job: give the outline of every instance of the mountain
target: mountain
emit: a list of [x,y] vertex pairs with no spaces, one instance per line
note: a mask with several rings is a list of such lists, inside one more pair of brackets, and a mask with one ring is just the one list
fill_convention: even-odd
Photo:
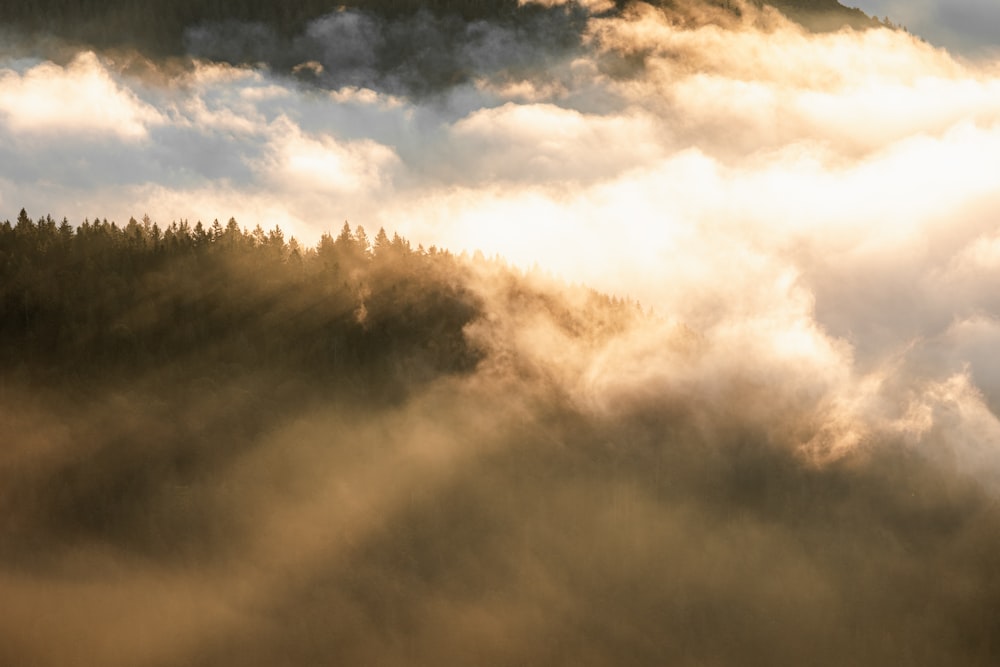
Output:
[[[334,3],[329,0],[291,0],[283,3],[258,0],[105,0],[41,0],[31,3],[3,3],[0,7],[0,21],[14,29],[38,35],[49,34],[102,48],[133,48],[152,56],[183,55],[188,47],[186,36],[191,30],[218,24],[254,24],[284,38],[291,38],[304,32],[311,21],[344,9],[366,12],[383,20],[393,20],[423,12],[439,17],[452,17],[466,21],[483,20],[507,22],[533,21],[541,14],[568,13],[580,18],[582,9],[574,3],[555,8],[532,4],[521,4],[516,0],[350,0],[344,3]],[[859,10],[845,7],[835,0],[774,0],[768,3],[805,25],[815,29],[835,29],[845,25],[861,28],[877,24]],[[736,12],[734,3],[727,0],[704,1]],[[676,4],[671,0],[653,2],[669,10]],[[616,1],[619,10],[629,3]]]

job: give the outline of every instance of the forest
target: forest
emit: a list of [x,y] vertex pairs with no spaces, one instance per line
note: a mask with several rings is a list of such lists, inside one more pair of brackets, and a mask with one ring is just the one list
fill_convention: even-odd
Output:
[[[822,464],[802,453],[801,436],[818,428],[803,393],[724,373],[708,340],[631,302],[508,267],[500,260],[458,255],[345,223],[310,249],[273,228],[179,222],[33,219],[25,212],[0,227],[0,577],[8,613],[0,624],[0,664],[152,665],[471,664],[993,665],[999,652],[998,500],[965,474],[921,456],[888,435]],[[670,383],[642,377],[667,358]]]
[[294,238],[286,241],[280,228],[248,231],[231,218],[226,225],[176,222],[162,229],[147,218],[120,226],[97,218],[75,226],[46,217],[34,222],[23,211],[15,223],[0,224],[3,290],[0,299],[0,331],[9,367],[52,365],[55,376],[66,377],[65,370],[114,380],[138,367],[231,368],[235,371],[275,367],[328,380],[337,376],[346,385],[362,380],[351,374],[363,367],[371,380],[373,363],[388,374],[397,364],[419,365],[408,370],[415,375],[467,370],[475,366],[476,352],[464,343],[461,329],[475,316],[479,304],[465,285],[457,263],[449,254],[413,249],[397,236],[390,240],[382,229],[370,242],[362,226],[353,232],[346,224],[336,238],[325,234],[316,248],[302,248]]

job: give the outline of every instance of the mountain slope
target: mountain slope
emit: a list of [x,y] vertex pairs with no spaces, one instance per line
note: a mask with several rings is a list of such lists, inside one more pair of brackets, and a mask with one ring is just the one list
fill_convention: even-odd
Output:
[[960,470],[924,458],[892,432],[878,433],[836,458],[816,459],[802,442],[827,441],[823,397],[747,374],[738,359],[691,330],[642,315],[631,305],[486,261],[412,247],[403,239],[346,228],[309,250],[285,240],[279,230],[244,232],[237,224],[201,226],[88,221],[77,228],[24,216],[0,227],[0,590],[0,663],[48,666],[351,664],[850,665],[995,665],[999,654],[998,500]]

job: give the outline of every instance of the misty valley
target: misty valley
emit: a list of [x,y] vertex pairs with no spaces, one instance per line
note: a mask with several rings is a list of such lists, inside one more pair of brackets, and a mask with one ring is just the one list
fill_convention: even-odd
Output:
[[321,0],[40,0],[0,5],[0,667],[253,667],[337,665],[978,666],[1000,665],[1000,225],[1000,59],[991,51],[951,51],[899,25],[927,25],[929,13],[878,18],[830,0]]
[[[955,469],[930,462],[889,432],[831,460],[827,441],[802,444],[811,437],[835,438],[812,396],[719,365],[718,350],[695,330],[666,323],[637,305],[480,257],[461,257],[348,226],[309,249],[273,230],[226,225],[84,222],[75,227],[22,215],[0,227],[0,335],[3,345],[0,579],[8,609],[0,628],[3,664],[654,664],[887,664],[989,664],[996,655],[1000,508],[994,496]],[[652,343],[665,377],[651,378],[644,367]]]

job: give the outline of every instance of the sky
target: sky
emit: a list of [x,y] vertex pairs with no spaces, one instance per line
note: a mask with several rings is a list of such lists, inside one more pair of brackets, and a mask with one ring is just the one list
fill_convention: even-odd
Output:
[[869,14],[889,18],[893,23],[905,26],[912,32],[923,37],[934,44],[945,47],[957,53],[974,56],[995,52],[1000,46],[998,31],[1000,27],[1000,5],[990,0],[858,0],[857,6]]

